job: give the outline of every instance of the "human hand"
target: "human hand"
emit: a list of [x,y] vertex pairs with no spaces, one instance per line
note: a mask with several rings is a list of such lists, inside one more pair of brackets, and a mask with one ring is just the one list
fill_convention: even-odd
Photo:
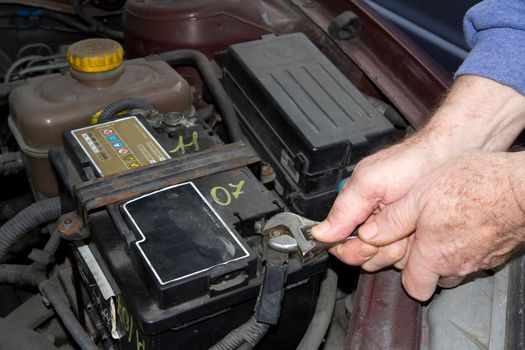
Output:
[[[358,226],[379,210],[403,197],[416,182],[438,166],[446,159],[445,155],[438,152],[429,133],[422,132],[402,143],[380,151],[362,160],[358,165],[338,196],[326,220],[322,223],[313,228],[312,234],[321,241],[332,242],[344,239]],[[407,242],[395,243],[388,247],[380,248],[367,244],[358,238],[332,248],[331,252],[344,262],[354,265],[361,265],[380,249],[388,255],[398,256]]]
[[377,246],[387,246],[395,242],[406,242],[407,237],[411,236],[411,245],[404,244],[408,249],[398,256],[390,257],[380,251],[373,259],[382,254],[374,268],[377,269],[394,264],[402,270],[402,282],[408,294],[421,301],[429,299],[438,284],[443,287],[451,287],[456,285],[467,275],[475,271],[492,268],[504,262],[518,245],[525,239],[525,213],[522,206],[525,201],[525,186],[523,179],[525,172],[521,166],[525,160],[525,154],[521,153],[480,153],[468,156],[463,156],[445,163],[418,183],[400,200],[384,208],[361,228],[360,237],[368,243]]
[[[444,161],[473,150],[499,151],[506,150],[525,125],[525,97],[511,88],[486,78],[466,75],[458,79],[447,97],[425,128],[401,144],[379,152],[361,161],[335,202],[330,213],[324,222],[313,229],[312,234],[321,241],[332,242],[345,238],[360,224],[373,218],[380,210],[402,198],[415,183],[438,166]],[[409,244],[410,238],[405,237],[396,242],[379,247],[364,243],[362,239],[355,239],[333,248],[330,251],[341,260],[351,265],[360,265],[367,270],[375,270],[386,262],[403,255]],[[360,237],[364,232],[360,228]]]

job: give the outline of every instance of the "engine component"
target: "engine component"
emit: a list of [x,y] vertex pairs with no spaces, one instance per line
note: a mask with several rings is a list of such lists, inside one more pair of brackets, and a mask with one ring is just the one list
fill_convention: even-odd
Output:
[[226,57],[224,82],[226,89],[240,113],[243,126],[255,146],[273,166],[284,189],[284,195],[296,211],[310,218],[323,219],[336,195],[337,182],[350,174],[356,162],[375,149],[392,142],[394,128],[326,57],[301,32],[277,37],[271,36],[255,41],[231,46]]
[[[273,324],[280,313],[279,323],[262,339],[260,345],[263,350],[279,347],[292,348],[298,344],[315,309],[316,296],[327,259],[326,252],[304,263],[298,256],[273,252],[285,256],[285,271],[278,265],[273,270],[263,263],[272,259],[266,255],[260,234],[263,220],[285,209],[279,198],[265,188],[250,169],[233,156],[229,156],[227,149],[238,149],[238,154],[244,157],[254,152],[241,141],[224,146],[219,138],[197,120],[167,113],[163,118],[171,125],[168,129],[154,117],[152,123],[138,111],[134,114],[64,133],[65,148],[51,151],[51,158],[63,182],[65,202],[76,203],[78,211],[84,213],[91,237],[75,245],[75,257],[84,285],[103,320],[115,343],[125,349],[147,348],[160,349],[176,344],[186,349],[202,349],[211,347],[230,332],[253,317],[259,322]],[[268,304],[279,307],[281,303],[274,304],[276,285],[266,285],[281,280],[284,299],[280,310],[268,310]],[[284,271],[280,278],[263,277],[276,272]],[[96,188],[106,192],[103,199]],[[254,315],[254,309],[264,309]],[[260,165],[251,161],[252,168]]]
[[202,53],[194,50],[176,50],[178,51],[165,52],[159,56],[171,65],[177,66],[190,65],[197,69],[202,80],[205,84],[217,107],[225,120],[225,128],[231,142],[233,142],[241,140],[241,132],[238,120],[234,110],[224,89],[217,78],[211,64]]
[[154,107],[149,103],[140,99],[134,98],[127,98],[129,99],[124,99],[116,101],[105,107],[101,110],[96,122],[103,121],[116,115],[127,110],[138,109],[142,109],[148,111],[154,110]]
[[136,59],[122,62],[122,48],[118,43],[105,39],[94,39],[76,43],[70,48],[68,58],[72,65],[71,73],[63,75],[57,74],[46,75],[28,79],[26,84],[15,88],[9,96],[10,110],[9,125],[23,153],[27,171],[35,193],[39,198],[58,195],[56,180],[47,158],[49,149],[60,145],[62,141],[62,132],[74,128],[89,125],[91,117],[95,112],[110,103],[122,98],[139,97],[151,103],[161,112],[177,111],[192,115],[191,93],[189,85],[182,77],[164,62],[160,61],[151,62],[144,59]]
[[[127,0],[125,7],[124,17],[125,39],[133,56],[144,56],[155,53],[178,49],[197,49],[205,53],[208,57],[212,57],[216,52],[224,49],[232,44],[252,40],[272,31],[273,24],[272,19],[264,5],[259,1],[241,2],[234,0],[223,1],[209,0],[198,2],[187,0],[168,2],[161,0],[154,0],[146,2],[138,0]],[[171,33],[171,35],[159,35],[159,33]]]
[[123,32],[110,28],[105,25],[104,24],[85,13],[83,6],[83,0],[72,0],[73,7],[77,15],[92,28],[95,28],[96,31],[104,35],[117,40],[123,40],[124,36]]
[[6,151],[6,148],[0,148],[0,174],[7,175],[16,173],[24,169],[24,166],[22,158],[21,152],[17,151],[18,152],[12,152]]
[[11,247],[16,243],[31,229],[59,217],[61,208],[60,202],[59,198],[51,198],[33,204],[20,212],[13,218],[11,219],[0,228],[0,261],[6,255]]

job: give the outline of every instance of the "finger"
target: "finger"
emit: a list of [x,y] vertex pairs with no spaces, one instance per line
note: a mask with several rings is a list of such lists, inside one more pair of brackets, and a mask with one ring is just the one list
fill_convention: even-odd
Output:
[[451,276],[449,277],[442,277],[439,279],[438,284],[440,287],[447,288],[452,288],[457,286],[463,281],[464,277],[458,276]]
[[415,230],[420,211],[414,196],[409,193],[398,201],[386,206],[375,215],[374,219],[362,225],[359,229],[359,236],[363,241],[376,246],[382,246],[390,244],[410,235]]
[[373,256],[368,260],[362,264],[362,268],[367,271],[372,272],[379,270],[385,267],[393,265],[404,257],[407,249],[408,237],[386,246],[380,247],[378,253]]
[[366,193],[361,193],[359,185],[352,185],[350,180],[337,197],[327,218],[321,223],[312,229],[312,235],[318,240],[326,242],[334,242],[346,238],[350,233],[354,231],[356,227],[367,219],[377,205],[377,199],[371,200]]
[[406,292],[415,299],[422,301],[428,300],[433,294],[436,288],[440,275],[434,272],[433,272],[428,263],[422,255],[420,249],[414,244],[412,247],[408,260],[405,267],[402,272],[402,282]]
[[378,252],[378,248],[363,242],[357,238],[331,248],[329,251],[331,253],[344,263],[351,265],[361,265],[368,260]]
[[408,240],[407,247],[405,253],[405,254],[399,261],[394,264],[394,267],[400,270],[401,270],[405,267],[406,263],[408,260],[410,253],[414,237],[413,233],[412,235],[411,235],[407,238]]

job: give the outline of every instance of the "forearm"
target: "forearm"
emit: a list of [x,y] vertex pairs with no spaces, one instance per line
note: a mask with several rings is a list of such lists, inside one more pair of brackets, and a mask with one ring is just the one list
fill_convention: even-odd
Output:
[[525,97],[513,89],[492,80],[477,76],[466,75],[460,77],[455,83],[447,97],[426,126],[416,137],[424,139],[444,159],[448,159],[471,150],[496,151],[504,151],[509,147],[525,126]]

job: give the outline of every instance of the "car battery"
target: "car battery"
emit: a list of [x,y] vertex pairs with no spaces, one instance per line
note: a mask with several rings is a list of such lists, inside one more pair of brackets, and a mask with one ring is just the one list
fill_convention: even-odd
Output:
[[372,151],[392,142],[395,128],[340,71],[301,32],[279,36],[266,36],[260,40],[232,45],[220,60],[224,68],[223,84],[239,112],[243,127],[254,146],[273,167],[290,203],[298,198],[302,202],[295,207],[299,211],[328,212],[318,205],[319,196],[335,198],[337,183],[343,178],[349,175],[357,162]]
[[[186,181],[174,184],[170,178],[165,178],[166,186],[144,193],[127,188],[128,197],[85,214],[90,237],[72,247],[80,270],[79,274],[115,345],[123,349],[162,349],[166,348],[207,349],[254,315],[264,278],[264,259],[261,229],[266,219],[286,208],[274,193],[265,188],[248,167],[235,165],[233,159],[229,170],[211,172],[205,176],[189,175]],[[221,141],[201,124],[190,125],[168,135],[150,127],[143,118],[132,115],[85,128],[65,132],[65,149],[52,152],[51,158],[57,169],[75,169],[75,176],[69,171],[58,170],[59,176],[68,185],[75,181],[90,183],[116,182],[120,176],[134,177],[167,163],[191,163],[191,159],[207,152],[221,152]],[[296,254],[289,257],[285,291],[279,321],[261,341],[260,349],[294,348],[299,342],[314,312],[319,285],[327,264],[327,257],[326,252],[304,263]],[[75,196],[75,191],[66,191],[63,196]],[[136,168],[128,164],[138,160],[141,164]],[[125,155],[134,155],[135,160],[126,160]],[[129,151],[125,154],[118,153],[123,148]],[[112,161],[119,165],[103,164]],[[78,203],[80,198],[68,201]]]

